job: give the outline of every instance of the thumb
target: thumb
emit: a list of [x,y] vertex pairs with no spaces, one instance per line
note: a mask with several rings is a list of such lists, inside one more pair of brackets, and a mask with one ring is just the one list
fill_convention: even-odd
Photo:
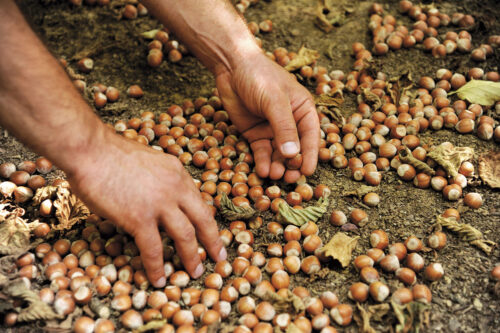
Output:
[[263,113],[270,124],[274,135],[274,139],[277,147],[282,156],[286,158],[291,158],[297,155],[300,151],[300,144],[296,124],[291,107],[289,99],[282,91],[275,93],[269,93],[266,99],[268,101],[263,106]]

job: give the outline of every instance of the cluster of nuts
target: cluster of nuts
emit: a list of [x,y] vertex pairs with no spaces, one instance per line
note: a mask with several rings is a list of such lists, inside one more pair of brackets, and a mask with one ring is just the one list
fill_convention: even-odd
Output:
[[183,56],[187,55],[189,52],[187,48],[184,44],[179,43],[176,39],[173,39],[168,29],[164,28],[156,33],[153,40],[148,44],[148,52],[147,59],[148,65],[152,67],[156,67],[160,66],[163,60],[164,54],[171,63],[176,63],[182,60]]
[[6,180],[0,183],[0,193],[6,198],[14,197],[14,202],[19,203],[25,203],[31,199],[38,188],[44,187],[47,183],[46,179],[42,176],[52,171],[53,166],[52,163],[47,159],[43,157],[39,157],[35,162],[31,161],[22,161],[16,166],[13,162],[8,162],[0,164],[0,179]]
[[[370,236],[370,243],[372,247],[366,253],[355,258],[353,265],[359,271],[361,282],[357,282],[351,285],[348,296],[356,302],[365,302],[370,295],[375,302],[383,302],[391,295],[391,291],[388,285],[383,282],[375,266],[379,266],[385,273],[394,275],[405,287],[399,287],[392,293],[392,300],[400,304],[405,304],[415,300],[428,304],[432,301],[432,295],[430,289],[424,284],[417,284],[417,273],[422,271],[425,279],[432,282],[439,280],[443,277],[444,271],[441,263],[431,263],[425,267],[425,260],[418,252],[422,251],[424,247],[423,242],[415,236],[410,236],[403,242],[389,244],[388,235],[382,230],[374,230]],[[443,248],[446,243],[446,235],[441,232],[435,232],[428,239],[429,247],[438,250]],[[387,254],[383,252],[387,248]]]
[[438,9],[431,6],[423,7],[417,5],[413,5],[410,1],[404,0],[399,3],[399,9],[401,13],[406,14],[416,21],[413,25],[411,32],[405,25],[398,25],[396,28],[396,19],[391,15],[380,16],[385,12],[380,4],[374,3],[370,9],[370,18],[369,27],[372,32],[374,45],[373,49],[373,53],[377,55],[382,55],[387,53],[389,49],[397,50],[403,47],[408,48],[414,47],[417,43],[422,43],[424,50],[432,53],[433,57],[440,58],[453,53],[457,50],[463,53],[471,53],[471,58],[476,61],[483,61],[494,53],[494,49],[497,45],[498,36],[492,36],[488,41],[489,44],[482,44],[477,48],[472,51],[471,37],[470,33],[465,30],[459,32],[451,31],[445,33],[442,44],[438,38],[438,32],[437,28],[447,26],[450,24],[457,26],[463,29],[468,29],[474,25],[474,19],[471,15],[467,15],[460,13],[454,13],[451,17],[447,14],[441,13]]

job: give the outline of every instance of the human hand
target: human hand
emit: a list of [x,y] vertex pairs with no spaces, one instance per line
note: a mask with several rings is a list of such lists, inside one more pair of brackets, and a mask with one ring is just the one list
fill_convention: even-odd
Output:
[[155,150],[109,132],[97,152],[90,152],[88,161],[79,168],[79,172],[68,176],[72,189],[88,206],[91,211],[110,220],[133,236],[141,254],[142,261],[148,277],[154,286],[163,287],[166,282],[163,265],[163,249],[158,227],[162,227],[168,235],[174,240],[177,252],[181,259],[187,272],[195,279],[203,273],[203,268],[198,251],[197,237],[212,258],[217,261],[225,259],[227,254],[222,242],[219,237],[216,223],[209,208],[204,202],[192,179],[177,158]]
[[[279,179],[284,176],[284,180],[289,183],[297,181],[301,174],[310,175],[314,172],[317,164],[320,134],[320,127],[315,105],[309,92],[294,79],[292,75],[261,53],[257,55],[243,59],[231,71],[225,70],[216,73],[216,83],[220,96],[225,108],[229,114],[231,121],[249,142],[253,151],[257,174],[261,177],[269,177],[273,179]],[[303,162],[300,170],[286,170],[284,159],[296,156],[301,151],[303,156]]]

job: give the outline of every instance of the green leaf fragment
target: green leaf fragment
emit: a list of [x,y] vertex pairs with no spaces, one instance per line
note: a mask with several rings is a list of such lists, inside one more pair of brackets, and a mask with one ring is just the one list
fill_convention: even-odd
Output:
[[500,101],[500,82],[487,81],[483,80],[471,80],[456,91],[450,93],[447,95],[452,95],[456,93],[460,99],[464,99],[472,103],[489,106],[493,105],[496,101]]
[[237,206],[229,199],[225,193],[223,193],[221,199],[221,213],[226,219],[230,221],[239,220],[246,220],[250,219],[256,215],[256,211],[249,206]]
[[323,197],[318,200],[318,204],[315,206],[310,206],[306,208],[302,209],[295,209],[293,208],[285,202],[280,204],[278,213],[277,218],[278,222],[286,223],[295,225],[300,227],[301,226],[309,221],[315,222],[319,220],[327,210],[329,203],[328,197]]
[[141,35],[143,38],[150,39],[154,39],[158,31],[160,31],[160,29],[155,29],[141,33]]

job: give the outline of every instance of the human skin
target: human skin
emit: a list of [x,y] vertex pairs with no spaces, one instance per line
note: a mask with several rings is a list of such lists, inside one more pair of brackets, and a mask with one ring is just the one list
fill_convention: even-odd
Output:
[[[227,257],[226,251],[219,237],[216,222],[189,175],[176,158],[119,136],[104,125],[82,98],[59,64],[31,30],[13,1],[0,1],[0,120],[1,125],[36,152],[47,157],[65,172],[73,190],[93,212],[112,221],[134,237],[149,279],[155,287],[163,287],[166,282],[163,268],[162,249],[159,227],[163,228],[173,240],[187,272],[196,279],[204,272],[197,251],[199,240],[213,260],[219,261]],[[173,31],[214,75],[221,99],[233,123],[250,143],[256,164],[256,172],[261,176],[293,182],[302,174],[311,175],[316,167],[319,138],[319,121],[310,94],[288,73],[268,59],[257,46],[243,21],[226,1],[219,0],[151,1],[142,1],[156,17]],[[304,162],[301,170],[285,170],[283,159],[295,156],[303,148]],[[183,192],[170,190],[183,187]]]

